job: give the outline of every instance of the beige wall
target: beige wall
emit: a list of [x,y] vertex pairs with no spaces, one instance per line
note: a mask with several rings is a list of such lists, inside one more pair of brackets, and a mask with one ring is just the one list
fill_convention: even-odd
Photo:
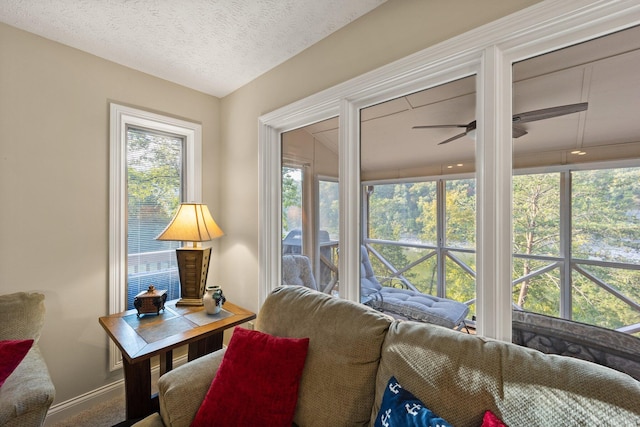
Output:
[[19,291],[40,291],[46,295],[47,317],[40,344],[57,390],[56,404],[78,396],[121,378],[121,372],[108,373],[107,336],[98,323],[98,317],[107,314],[108,301],[109,123],[109,101],[155,111],[201,123],[203,128],[203,199],[211,208],[215,218],[219,213],[219,99],[158,79],[16,29],[0,23],[0,293]]
[[86,393],[121,378],[121,373],[110,374],[107,368],[107,338],[96,319],[107,312],[108,299],[109,101],[113,101],[164,113],[203,124],[203,200],[227,235],[215,242],[211,279],[221,285],[229,299],[252,310],[258,310],[258,116],[532,4],[539,0],[390,0],[382,6],[223,99],[217,99],[132,70],[21,31],[0,23],[0,293],[31,290],[44,292],[48,311],[41,344],[57,390],[56,404]]
[[442,41],[536,3],[539,0],[455,0],[390,0],[381,6],[233,93],[222,99],[222,174],[225,184],[221,190],[222,219],[227,235],[221,240],[219,253],[221,282],[230,298],[253,310],[258,309],[258,117],[288,104],[421,50]]

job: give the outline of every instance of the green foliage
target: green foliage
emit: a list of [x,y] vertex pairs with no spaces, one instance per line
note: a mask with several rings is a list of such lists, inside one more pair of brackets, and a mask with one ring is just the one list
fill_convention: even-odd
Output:
[[[640,223],[640,167],[629,169],[618,169],[574,172],[573,177],[574,194],[573,201],[573,251],[575,257],[627,262],[633,257],[637,261],[640,245],[639,231]],[[626,255],[625,250],[632,253]]]
[[127,181],[127,190],[129,198],[129,214],[140,212],[140,209],[153,207],[154,211],[170,219],[175,212],[181,200],[182,140],[162,135],[158,135],[144,131],[130,130],[128,131],[127,156],[128,160]]
[[545,174],[523,175],[513,177],[513,243],[514,253],[532,255],[559,255],[559,249],[560,187],[559,174]]
[[447,246],[461,247],[475,249],[475,243],[476,197],[475,180],[469,179],[457,180],[447,181],[446,186],[446,236]]
[[320,226],[320,230],[324,230],[328,232],[331,238],[337,240],[339,233],[339,186],[338,182],[328,181],[321,181],[319,183],[319,213],[320,217],[319,222]]
[[[282,221],[283,239],[288,232],[295,228],[301,228],[301,219],[299,215],[301,211],[302,199],[302,192],[301,169],[282,167]],[[296,211],[298,215],[292,214],[292,210]]]
[[[572,172],[572,224],[571,243],[573,259],[580,258],[636,264],[640,262],[640,167]],[[369,201],[369,237],[375,239],[410,242],[435,247],[420,249],[388,245],[375,245],[376,250],[399,270],[422,257],[438,245],[438,218],[437,181],[425,182],[376,185]],[[513,257],[513,279],[524,277],[560,259],[560,205],[561,183],[559,172],[513,176],[513,251],[526,257]],[[640,323],[640,312],[574,270],[572,288],[573,319],[610,328]],[[445,217],[446,251],[455,248],[475,249],[475,181],[471,179],[445,181]],[[527,310],[555,316],[560,316],[561,264],[548,271],[520,282],[513,287],[514,302]],[[640,302],[640,274],[638,270],[606,267],[582,266],[597,278],[633,301]],[[475,279],[449,258],[445,258],[444,279],[447,297],[462,301],[475,299]],[[438,281],[437,257],[434,256],[412,268],[404,274],[421,292],[436,294]],[[462,252],[451,253],[475,272],[475,255]],[[388,276],[390,271],[378,262],[373,265],[377,275]],[[537,260],[526,256],[552,257],[550,260]]]
[[172,243],[155,241],[154,237],[165,228],[175,213],[181,201],[182,181],[182,152],[183,142],[181,138],[151,132],[146,130],[129,128],[127,132],[127,185],[128,207],[128,253],[138,253],[164,249],[172,247]]

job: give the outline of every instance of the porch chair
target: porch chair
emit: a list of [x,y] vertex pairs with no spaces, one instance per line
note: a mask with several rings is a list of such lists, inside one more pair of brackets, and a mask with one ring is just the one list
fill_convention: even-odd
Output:
[[288,286],[304,286],[314,290],[318,290],[311,266],[310,259],[303,255],[291,254],[282,256],[282,284]]
[[387,286],[382,286],[374,274],[366,248],[361,245],[361,302],[377,310],[388,314],[395,318],[430,323],[450,328],[462,326],[469,309],[466,304],[449,299],[432,296],[408,289],[403,289]]

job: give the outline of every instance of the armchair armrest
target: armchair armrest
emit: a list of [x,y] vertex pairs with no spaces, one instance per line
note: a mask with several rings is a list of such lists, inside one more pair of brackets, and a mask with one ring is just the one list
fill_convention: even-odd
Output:
[[43,425],[47,412],[55,397],[55,389],[44,360],[37,345],[35,343],[22,361],[0,389],[0,426],[39,426]]
[[203,400],[222,361],[226,349],[222,349],[185,364],[163,375],[158,381],[160,412],[165,427],[188,427],[193,420]]

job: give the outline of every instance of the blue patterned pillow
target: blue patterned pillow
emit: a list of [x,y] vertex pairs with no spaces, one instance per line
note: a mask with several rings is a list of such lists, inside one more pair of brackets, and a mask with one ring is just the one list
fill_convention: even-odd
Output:
[[451,425],[424,406],[422,402],[409,392],[401,387],[396,378],[392,376],[389,381],[383,395],[381,406],[375,421],[375,427],[409,427],[413,426],[446,427],[451,427]]

